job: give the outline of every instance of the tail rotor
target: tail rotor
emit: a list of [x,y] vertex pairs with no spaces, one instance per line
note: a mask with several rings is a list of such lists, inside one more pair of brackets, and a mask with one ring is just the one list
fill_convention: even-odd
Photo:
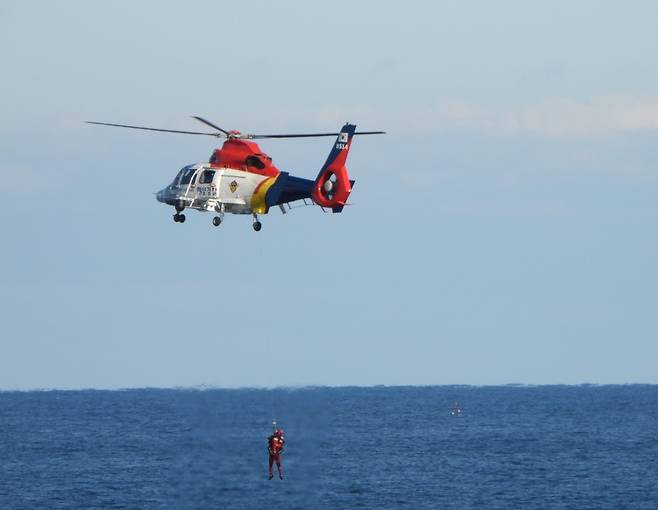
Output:
[[325,181],[322,186],[322,192],[323,196],[327,198],[327,200],[332,200],[336,191],[337,183],[337,176],[333,173],[328,173],[328,177]]

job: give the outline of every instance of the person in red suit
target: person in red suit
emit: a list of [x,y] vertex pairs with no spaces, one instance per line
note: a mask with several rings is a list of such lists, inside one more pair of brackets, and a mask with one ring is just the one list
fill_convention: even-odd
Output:
[[279,428],[276,428],[276,422],[273,422],[273,433],[268,438],[269,466],[269,479],[273,479],[273,464],[276,463],[280,480],[283,479],[282,471],[281,456],[285,442],[283,430]]

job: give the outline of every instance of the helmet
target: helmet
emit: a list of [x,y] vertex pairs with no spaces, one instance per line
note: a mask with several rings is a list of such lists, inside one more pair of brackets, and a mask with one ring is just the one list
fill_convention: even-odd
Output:
[[274,435],[280,437],[284,435],[284,433],[282,429],[276,429],[276,430]]

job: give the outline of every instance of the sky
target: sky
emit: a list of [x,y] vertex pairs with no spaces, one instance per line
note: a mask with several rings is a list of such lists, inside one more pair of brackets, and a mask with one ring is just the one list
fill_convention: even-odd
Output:
[[[657,4],[653,2],[553,1],[265,2],[160,2],[10,1],[0,3],[0,299],[0,389],[353,385],[658,383],[658,269],[658,69],[655,65]],[[309,207],[262,217],[263,231],[253,232],[250,217],[229,216],[219,229],[211,226],[212,215],[191,211],[184,225],[172,222],[173,209],[155,201],[153,193],[167,185],[183,165],[208,160],[216,139],[85,125],[85,120],[204,131],[190,116],[199,114],[225,128],[259,133],[337,130],[347,120],[364,130],[386,130],[386,136],[355,138],[347,164],[355,184],[350,206],[340,216]],[[313,179],[330,151],[331,139],[261,141],[279,169]]]

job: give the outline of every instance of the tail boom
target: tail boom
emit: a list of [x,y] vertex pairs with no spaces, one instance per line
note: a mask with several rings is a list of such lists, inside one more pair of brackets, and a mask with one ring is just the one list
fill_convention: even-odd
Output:
[[331,208],[335,212],[340,212],[344,207],[351,192],[354,181],[350,181],[347,170],[345,165],[356,127],[355,125],[349,124],[345,124],[341,130],[331,151],[326,161],[315,180],[312,192],[312,198],[314,202],[323,207]]

